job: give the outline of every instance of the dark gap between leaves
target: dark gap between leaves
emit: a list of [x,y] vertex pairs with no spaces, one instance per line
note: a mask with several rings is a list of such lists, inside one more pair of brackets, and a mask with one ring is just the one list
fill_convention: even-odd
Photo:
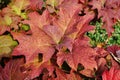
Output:
[[65,60],[62,65],[62,69],[67,73],[70,73],[71,69]]
[[43,60],[43,55],[44,54],[40,53],[38,55],[39,62],[42,62]]
[[1,62],[0,60],[0,65],[3,67],[5,67],[5,63],[6,63],[11,59],[7,57],[2,57]]

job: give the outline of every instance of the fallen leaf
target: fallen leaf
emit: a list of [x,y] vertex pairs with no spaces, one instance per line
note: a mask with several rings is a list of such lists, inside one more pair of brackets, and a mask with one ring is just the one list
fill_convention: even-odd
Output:
[[11,0],[11,3],[9,5],[12,9],[17,15],[22,16],[22,14],[23,12],[21,11],[27,8],[29,4],[29,0],[20,0],[22,1],[16,0]]
[[0,36],[0,59],[3,57],[9,57],[11,54],[13,48],[18,45],[17,41],[13,40],[11,36],[9,35],[4,35]]
[[65,80],[82,80],[79,74],[76,73],[72,71],[68,74],[64,73],[61,69],[56,68],[55,73],[56,71],[56,75],[57,77],[56,78],[52,78],[52,80],[62,80],[60,79]]
[[[46,78],[48,78],[50,75],[51,77],[54,71],[54,65],[50,64],[52,63],[48,61],[46,62],[38,62],[36,61],[35,63],[35,61],[31,63],[27,63],[23,66],[24,72],[28,73],[30,75],[28,75],[30,79],[33,79],[41,75],[45,72],[46,72],[47,69],[48,73],[47,71],[48,75]],[[46,75],[45,73],[44,75]],[[45,71],[44,72],[44,70],[45,70]]]
[[24,55],[26,59],[26,62],[30,62],[35,60],[38,59],[38,54],[41,53],[43,54],[43,62],[46,61],[47,61],[51,58],[54,53],[54,49],[52,45],[54,44],[54,42],[45,32],[41,30],[38,26],[33,25],[31,26],[30,27],[32,31],[32,34],[31,35],[27,35],[21,32],[22,33],[18,32],[11,32],[11,35],[12,33],[14,39],[18,40],[19,44],[18,46],[14,48],[12,55],[16,55],[16,56],[20,55]]
[[[83,65],[84,66],[84,70],[82,71],[83,75],[89,76],[90,77],[94,75],[92,74],[91,73],[92,70],[94,73],[94,69],[97,69],[97,64],[95,60],[95,56],[98,54],[95,52],[96,51],[89,47],[78,46],[74,44],[74,45],[73,49],[71,53],[67,52],[69,53],[65,52],[60,52],[56,55],[58,56],[57,61],[58,65],[61,66],[65,60],[71,68],[75,70],[77,70],[78,66],[79,63]],[[83,73],[87,72],[90,71],[89,73],[85,74]]]
[[29,3],[28,9],[34,10],[38,10],[42,9],[43,4],[43,0],[30,0],[30,5]]
[[23,79],[27,78],[27,74],[23,73],[20,68],[24,63],[24,59],[18,59],[14,60],[11,60],[6,64],[5,68],[2,68],[0,67],[1,72],[0,73],[1,74],[0,77],[1,80],[17,80],[15,79],[20,80],[25,80]]
[[102,79],[105,80],[120,80],[120,70],[115,68],[116,67],[112,67],[109,71],[104,71],[104,73],[102,75]]

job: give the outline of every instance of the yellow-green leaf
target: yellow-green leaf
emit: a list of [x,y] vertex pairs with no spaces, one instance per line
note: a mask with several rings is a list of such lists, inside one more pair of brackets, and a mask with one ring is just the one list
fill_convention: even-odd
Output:
[[10,6],[12,9],[16,14],[21,16],[21,13],[23,13],[22,10],[24,10],[29,4],[29,0],[12,0]]
[[47,0],[47,4],[51,5],[53,8],[57,6],[59,2],[59,0]]
[[14,47],[19,44],[16,42],[18,41],[14,41],[10,35],[4,35],[0,36],[0,58],[4,56],[9,56],[13,48]]
[[10,16],[6,15],[5,14],[4,21],[5,19],[5,24],[8,25],[10,25],[12,22],[12,20]]

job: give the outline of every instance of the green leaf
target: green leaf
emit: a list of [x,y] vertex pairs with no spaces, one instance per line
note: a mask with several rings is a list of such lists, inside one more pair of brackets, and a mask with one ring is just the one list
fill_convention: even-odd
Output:
[[12,22],[12,20],[10,16],[7,15],[6,14],[4,18],[6,25],[10,25]]
[[26,24],[22,24],[21,28],[22,26],[22,30],[28,31],[29,29],[30,31],[30,26]]
[[17,41],[14,41],[10,35],[3,35],[1,36],[0,37],[0,58],[4,56],[9,56],[13,48],[14,47],[18,45]]

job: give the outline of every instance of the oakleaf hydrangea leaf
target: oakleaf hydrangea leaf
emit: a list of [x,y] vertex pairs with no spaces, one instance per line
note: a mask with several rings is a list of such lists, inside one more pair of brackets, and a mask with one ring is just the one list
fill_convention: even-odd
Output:
[[21,11],[24,10],[29,4],[29,0],[12,0],[11,4],[10,5],[12,9],[16,14],[21,16],[22,15],[23,16],[22,12],[23,13],[25,13]]
[[17,45],[19,44],[15,41],[14,41],[10,35],[3,35],[1,36],[0,37],[0,57],[3,56],[9,56],[11,51],[13,50],[11,49]]

